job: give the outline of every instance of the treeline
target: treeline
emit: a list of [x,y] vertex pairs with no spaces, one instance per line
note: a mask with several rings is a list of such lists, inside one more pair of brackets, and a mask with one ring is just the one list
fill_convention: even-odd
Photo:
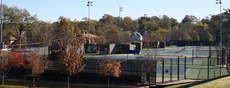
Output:
[[[220,23],[220,14],[209,17],[202,18],[201,20],[196,17],[192,15],[186,15],[180,24],[175,18],[170,18],[166,15],[158,16],[145,17],[144,15],[137,19],[133,19],[129,17],[120,18],[118,17],[114,17],[108,14],[104,14],[99,20],[94,20],[86,18],[88,17],[83,18],[83,21],[79,21],[61,16],[59,17],[57,22],[52,23],[48,22],[40,21],[36,15],[32,15],[25,9],[21,9],[15,6],[13,7],[7,7],[5,4],[3,7],[3,40],[5,44],[9,44],[11,37],[15,37],[19,40],[15,44],[23,43],[21,44],[36,43],[41,42],[35,46],[40,46],[56,44],[60,40],[70,38],[70,36],[76,36],[83,37],[84,33],[88,33],[89,27],[89,21],[90,23],[90,33],[95,35],[99,37],[91,38],[91,43],[118,43],[117,41],[120,39],[122,43],[132,42],[131,33],[136,31],[143,34],[147,38],[154,41],[180,40],[187,41],[219,41]],[[222,22],[222,33],[223,41],[228,41],[230,37],[229,36],[230,31],[229,28],[229,22]],[[227,10],[225,13],[221,14],[222,19],[229,19],[229,14]],[[119,18],[120,20],[120,26],[121,30],[119,30]],[[85,37],[87,41],[88,40],[86,35]],[[84,42],[88,44],[88,41]]]

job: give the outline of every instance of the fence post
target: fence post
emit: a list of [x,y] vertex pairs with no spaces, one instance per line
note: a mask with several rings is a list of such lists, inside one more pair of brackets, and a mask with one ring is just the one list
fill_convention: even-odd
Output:
[[220,77],[221,75],[221,62],[219,66],[220,68]]
[[184,79],[186,79],[186,57],[185,55],[184,66]]
[[170,60],[170,82],[172,82],[172,57]]
[[178,57],[178,71],[177,69],[178,73],[177,71],[178,75],[177,79],[179,80],[179,55]]
[[194,49],[192,49],[192,66],[194,63]]
[[212,61],[211,56],[211,46],[209,46],[209,50],[210,62],[210,66],[211,64],[211,59]]
[[197,56],[197,46],[196,48],[196,58]]
[[164,59],[162,59],[162,83],[164,83]]
[[[132,75],[131,77],[132,73],[131,75],[132,69],[132,60],[130,60],[130,82],[132,85]],[[128,55],[128,54],[127,53],[127,55]]]
[[225,51],[222,47],[222,69],[224,66],[223,67],[224,63],[225,59],[224,61],[225,55]]
[[[220,58],[222,61],[222,51],[220,49]],[[221,60],[220,63],[219,67],[220,65],[220,77],[221,75]]]
[[227,57],[226,68],[228,68],[228,67],[229,63],[228,65],[229,61],[229,55],[227,55]]
[[156,84],[156,79],[157,67],[157,62],[158,61],[154,60],[155,68],[155,75],[154,73],[155,77],[154,75],[155,79],[154,77],[155,81],[155,86]]
[[217,66],[219,66],[219,53],[220,53],[218,49],[217,51]]
[[210,56],[206,59],[208,59],[208,65],[207,68],[208,66],[207,71],[207,79],[209,79],[209,60]]
[[227,50],[227,59],[226,66],[228,69],[229,65],[229,47]]

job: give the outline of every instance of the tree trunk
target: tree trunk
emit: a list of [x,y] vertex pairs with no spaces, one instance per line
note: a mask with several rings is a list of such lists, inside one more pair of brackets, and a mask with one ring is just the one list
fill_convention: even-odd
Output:
[[4,73],[3,71],[2,77],[2,81],[1,85],[2,85],[6,84],[4,82]]
[[33,88],[35,85],[35,75],[33,75]]
[[108,84],[107,82],[107,88],[109,88],[109,76],[107,76],[107,80]]
[[69,74],[67,77],[67,88],[69,88]]

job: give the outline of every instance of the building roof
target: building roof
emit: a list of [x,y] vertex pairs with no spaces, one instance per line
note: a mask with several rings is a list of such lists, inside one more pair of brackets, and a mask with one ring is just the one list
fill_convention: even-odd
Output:
[[18,40],[16,38],[11,36],[10,39],[11,41]]
[[[84,33],[83,36],[85,37],[89,37],[88,33]],[[92,34],[90,34],[90,37],[98,37],[96,35]]]
[[143,37],[142,36],[139,32],[135,31],[137,32],[133,32],[132,35],[135,35],[139,37]]

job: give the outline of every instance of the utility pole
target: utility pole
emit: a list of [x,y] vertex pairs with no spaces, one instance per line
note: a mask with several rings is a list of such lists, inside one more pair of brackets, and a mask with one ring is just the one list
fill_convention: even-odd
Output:
[[120,17],[121,19],[120,14],[122,10],[123,12],[123,7],[119,7],[119,39],[118,44],[122,43],[121,42],[120,37],[120,19],[121,21]]
[[219,42],[221,50],[222,50],[222,26],[221,13],[221,4],[222,4],[221,0],[216,0],[217,2],[215,3],[220,5],[220,44]]
[[159,16],[159,27],[158,32],[159,30],[158,34],[159,38],[159,43],[160,41],[160,22],[161,18],[160,20],[161,16]]

